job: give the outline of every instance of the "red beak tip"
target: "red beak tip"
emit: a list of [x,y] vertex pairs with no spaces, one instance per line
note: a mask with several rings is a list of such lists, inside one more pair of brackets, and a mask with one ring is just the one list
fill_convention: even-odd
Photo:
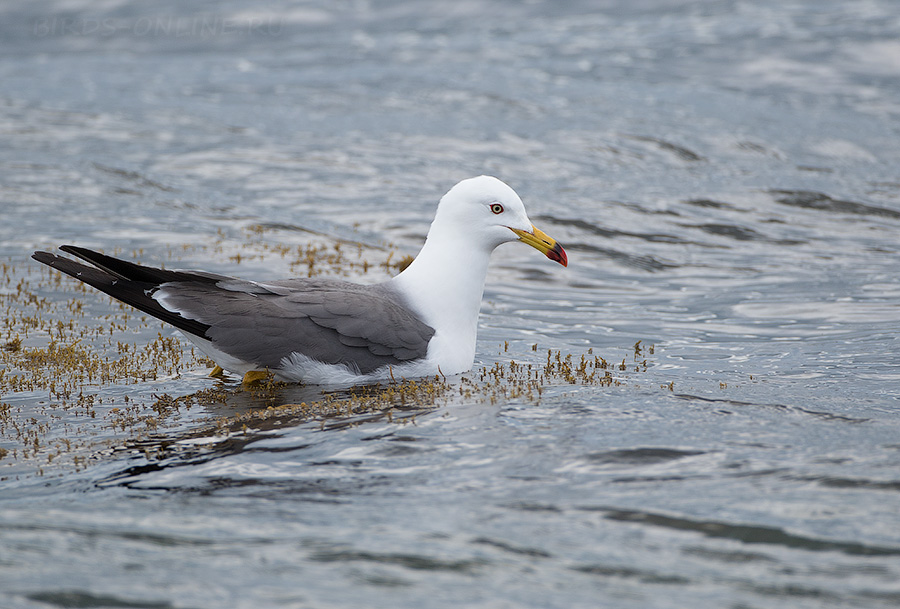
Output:
[[568,266],[568,262],[567,255],[565,251],[562,247],[557,244],[546,256],[550,259],[557,262],[566,268]]

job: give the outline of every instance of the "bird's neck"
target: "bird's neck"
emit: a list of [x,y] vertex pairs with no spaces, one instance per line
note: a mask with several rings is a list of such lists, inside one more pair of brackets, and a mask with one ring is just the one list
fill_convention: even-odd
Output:
[[410,305],[421,318],[436,331],[435,338],[449,351],[453,352],[458,363],[453,369],[442,370],[448,374],[469,370],[474,358],[478,316],[482,298],[490,253],[457,238],[444,238],[440,235],[429,234],[429,238],[416,258],[404,271],[392,280],[393,285],[406,294],[410,301]]

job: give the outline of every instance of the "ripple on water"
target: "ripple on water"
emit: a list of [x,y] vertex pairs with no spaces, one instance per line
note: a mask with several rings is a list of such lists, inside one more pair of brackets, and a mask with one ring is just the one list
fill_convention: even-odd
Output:
[[[726,3],[621,2],[614,10],[598,10],[596,3],[459,3],[451,10],[403,1],[224,11],[228,24],[173,3],[167,10],[178,24],[207,26],[203,33],[146,32],[137,3],[69,0],[66,17],[33,3],[11,3],[1,20],[0,187],[0,363],[0,605],[164,607],[419,607],[425,605],[572,608],[898,606],[900,506],[897,341],[899,195],[896,56],[900,34],[893,0]],[[418,251],[439,196],[459,178],[494,173],[517,187],[536,223],[568,247],[571,265],[551,274],[545,260],[511,244],[495,252],[482,310],[477,373],[434,383],[445,394],[396,393],[390,408],[363,408],[364,396],[336,395],[315,411],[322,392],[299,388],[250,391],[205,377],[209,365],[190,356],[190,346],[144,319],[29,266],[30,250],[72,242],[137,259],[265,279],[320,271],[372,282],[394,273],[391,263]],[[553,380],[510,382],[510,363],[543,373],[548,350],[560,354]],[[569,383],[589,349],[608,363],[591,382]],[[34,364],[53,342],[68,362],[38,378]],[[116,360],[149,356],[106,382],[86,375],[87,363],[113,375]],[[274,15],[279,31],[233,29]],[[78,28],[116,25],[114,34]]]

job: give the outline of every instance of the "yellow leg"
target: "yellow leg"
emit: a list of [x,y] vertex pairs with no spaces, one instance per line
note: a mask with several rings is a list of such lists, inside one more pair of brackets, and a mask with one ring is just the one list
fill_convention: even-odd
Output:
[[264,370],[251,370],[244,374],[242,381],[243,384],[250,385],[258,382],[265,379],[269,375],[268,371]]
[[220,366],[216,364],[215,366],[209,374],[210,377],[219,377],[223,375],[224,371]]

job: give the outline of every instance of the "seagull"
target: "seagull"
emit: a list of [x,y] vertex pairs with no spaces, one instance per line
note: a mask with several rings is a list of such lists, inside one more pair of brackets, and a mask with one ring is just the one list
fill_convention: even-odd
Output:
[[490,175],[461,180],[442,197],[421,251],[405,270],[383,283],[365,285],[327,278],[296,278],[272,281],[252,281],[201,271],[164,269],[144,266],[70,244],[58,248],[90,264],[38,250],[32,258],[176,327],[217,365],[215,370],[241,375],[248,382],[268,372],[281,381],[338,387],[436,375],[452,375],[469,371],[474,363],[478,317],[490,255],[501,244],[517,240],[530,245],[564,267],[569,262],[562,246],[531,224],[519,195],[505,183]]

